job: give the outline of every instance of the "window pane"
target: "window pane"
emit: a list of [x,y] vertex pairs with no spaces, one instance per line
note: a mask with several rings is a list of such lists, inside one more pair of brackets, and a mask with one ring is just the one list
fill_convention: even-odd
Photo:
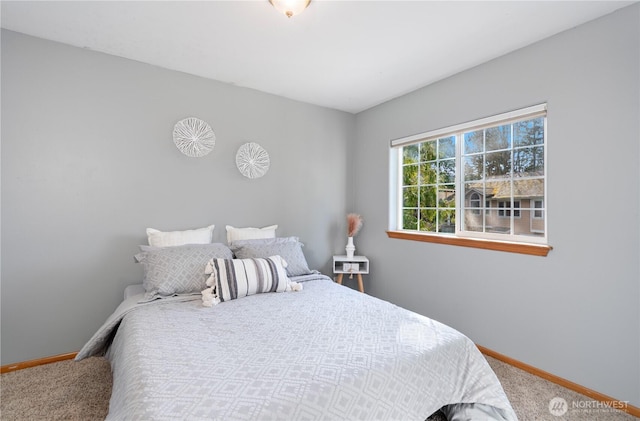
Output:
[[517,146],[540,145],[544,143],[544,121],[542,117],[538,118],[519,122],[513,124],[514,141],[514,145]]
[[448,159],[439,162],[439,183],[455,183],[455,170],[456,172],[455,163],[455,159]]
[[544,179],[540,178],[533,179],[514,180],[513,185],[514,197],[539,198],[544,197]]
[[455,208],[455,185],[451,184],[452,185],[440,185],[438,192],[438,207],[443,208]]
[[436,140],[432,141],[424,142],[420,144],[420,161],[422,162],[431,161],[436,159]]
[[514,176],[520,176],[544,175],[544,146],[537,146],[535,147],[528,147],[514,150]]
[[510,215],[510,211],[508,203],[504,201],[498,201],[498,217],[509,217]]
[[403,167],[403,186],[408,186],[417,185],[418,183],[419,165],[407,165]]
[[464,134],[464,144],[463,142],[464,149],[463,153],[466,154],[481,152],[484,150],[483,141],[484,135],[483,137],[484,131],[482,130],[472,132],[468,132]]
[[535,200],[534,203],[534,208],[535,208],[533,216],[535,218],[543,218],[543,209],[542,211],[543,205],[543,201],[541,200]]
[[500,219],[498,224],[489,226],[486,227],[486,231],[484,232],[490,233],[509,234],[511,233],[510,224],[510,218],[504,218]]
[[540,218],[541,219],[537,219],[531,220],[531,231],[530,235],[533,236],[544,236],[544,219]]
[[435,232],[437,227],[436,220],[436,211],[432,209],[420,209],[420,224],[419,229],[420,231]]
[[534,200],[534,209],[532,210],[533,216],[530,223],[531,225],[531,235],[544,235],[544,221],[543,200]]
[[420,189],[420,207],[436,207],[436,186],[421,186]]
[[486,224],[488,227],[492,227],[498,223],[497,220],[498,220],[500,211],[497,206],[498,206],[497,202],[491,202],[491,205],[485,213],[485,218]]
[[438,167],[437,162],[431,162],[420,165],[421,173],[420,184],[434,184],[437,182],[437,178],[438,174],[437,169]]
[[[476,193],[479,193],[478,194],[483,192],[483,184],[481,183],[466,183],[464,187],[463,195],[465,199],[465,207],[470,207],[470,203],[472,195]],[[478,199],[481,200],[481,198]]]
[[419,146],[420,145],[416,144],[415,145],[411,145],[403,147],[403,164],[411,164],[416,163],[418,162],[419,152]]
[[403,213],[403,217],[402,228],[408,230],[417,230],[418,214],[418,209],[404,209]]
[[486,168],[486,176],[510,176],[511,172],[511,151],[502,151],[500,152],[487,153],[485,158]]
[[467,209],[464,212],[464,225],[463,229],[468,231],[483,232],[483,227],[484,217],[482,212],[480,213],[475,213],[475,210]]
[[455,158],[456,153],[455,140],[455,136],[449,136],[451,137],[443,138],[438,140],[439,144],[439,158],[443,159],[446,158]]
[[511,147],[511,125],[504,125],[502,126],[494,127],[486,129],[485,133],[486,141],[486,151],[490,151],[502,149],[507,149]]
[[479,180],[483,179],[483,170],[484,162],[483,155],[474,155],[469,157],[464,158],[463,164],[464,170],[464,176],[465,180],[470,181],[475,180]]
[[414,207],[418,206],[418,187],[404,187],[403,190],[403,208]]
[[451,210],[439,211],[438,215],[439,223],[439,232],[446,233],[455,233],[455,210]]
[[514,233],[518,235],[533,236],[541,236],[544,232],[544,221],[540,218],[535,218],[535,213],[540,211],[536,209],[536,206],[541,206],[542,202],[538,200],[522,199],[520,209],[514,209],[514,213],[519,212],[521,217],[514,219]]
[[481,197],[478,193],[474,192],[470,195],[469,203],[469,207],[473,209],[479,209],[480,207],[481,201]]
[[506,200],[510,202],[512,196],[511,189],[511,180],[498,180],[496,181],[489,181],[485,183],[487,197],[494,201],[502,201]]

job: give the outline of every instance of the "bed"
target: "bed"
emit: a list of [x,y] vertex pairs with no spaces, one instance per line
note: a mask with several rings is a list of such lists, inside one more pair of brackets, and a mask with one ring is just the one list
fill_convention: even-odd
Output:
[[[107,419],[184,420],[424,420],[442,407],[449,419],[480,419],[517,420],[516,416],[496,376],[470,339],[448,326],[390,303],[334,283],[329,277],[304,267],[306,263],[289,254],[290,264],[281,288],[261,277],[263,290],[246,288],[233,298],[223,296],[221,265],[244,264],[255,257],[238,257],[237,249],[231,257],[219,244],[214,252],[200,258],[192,274],[199,274],[200,289],[208,286],[216,292],[214,304],[196,291],[158,294],[148,282],[127,288],[124,300],[76,356],[77,361],[95,355],[105,355],[110,361],[113,374],[113,390]],[[199,255],[210,247],[190,245],[146,250],[146,254],[160,254],[189,249]],[[169,265],[164,281],[176,278],[174,265]],[[275,249],[272,244],[261,252],[269,254]],[[273,274],[283,274],[280,266]],[[145,280],[151,275],[146,267]],[[298,249],[289,244],[287,249]]]

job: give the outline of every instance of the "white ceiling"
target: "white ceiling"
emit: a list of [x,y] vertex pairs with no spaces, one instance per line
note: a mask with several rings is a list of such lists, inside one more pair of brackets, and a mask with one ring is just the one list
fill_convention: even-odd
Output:
[[365,1],[313,0],[306,11],[290,19],[278,13],[267,0],[201,1],[3,1],[1,5],[1,23],[3,28],[31,35],[262,91],[305,102],[356,113],[527,45],[634,3],[630,1]]

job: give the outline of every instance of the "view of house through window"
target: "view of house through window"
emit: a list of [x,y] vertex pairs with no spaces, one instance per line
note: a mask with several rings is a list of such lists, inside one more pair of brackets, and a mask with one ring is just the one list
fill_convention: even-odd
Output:
[[396,222],[395,230],[542,243],[546,241],[545,172],[546,105],[541,105],[419,135],[392,141],[392,152],[397,158],[396,166],[392,166],[392,187],[395,191],[396,203],[392,204]]

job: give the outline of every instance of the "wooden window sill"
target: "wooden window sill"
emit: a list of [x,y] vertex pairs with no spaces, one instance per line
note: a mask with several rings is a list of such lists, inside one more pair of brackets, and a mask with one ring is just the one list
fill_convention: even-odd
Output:
[[540,256],[547,256],[552,247],[547,245],[530,244],[524,243],[509,242],[493,240],[457,237],[424,233],[417,233],[402,231],[387,231],[388,238],[392,238],[417,241],[468,247],[516,253]]

